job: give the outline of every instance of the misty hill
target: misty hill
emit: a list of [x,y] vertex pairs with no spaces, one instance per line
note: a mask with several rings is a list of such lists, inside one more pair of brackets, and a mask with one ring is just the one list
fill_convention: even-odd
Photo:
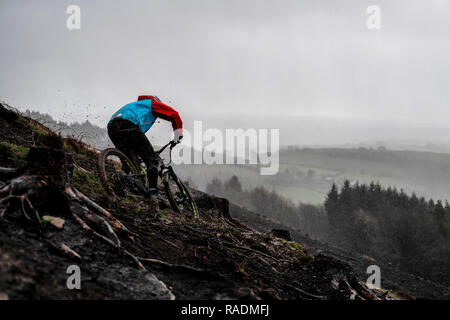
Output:
[[[258,232],[230,217],[228,200],[192,190],[198,206],[201,219],[195,219],[185,212],[177,213],[167,207],[153,207],[145,201],[132,198],[114,199],[107,195],[99,181],[97,167],[97,152],[90,147],[71,138],[63,139],[42,124],[14,112],[0,105],[0,275],[0,297],[6,299],[196,299],[391,299],[390,293],[367,289],[347,264],[330,256],[310,254],[307,248],[275,232]],[[77,265],[81,271],[81,290],[67,290],[67,267]]]
[[450,290],[448,286],[442,284],[441,279],[437,281],[433,281],[414,273],[403,270],[396,264],[391,262],[386,257],[376,258],[351,250],[321,241],[316,240],[305,234],[304,229],[289,227],[264,215],[249,210],[241,206],[231,205],[230,210],[233,216],[255,229],[262,232],[267,232],[273,229],[289,229],[291,235],[293,240],[307,245],[311,252],[315,254],[324,254],[346,262],[363,278],[367,276],[367,266],[376,264],[382,269],[382,287],[391,290],[399,292],[408,292],[417,298],[434,299],[449,299]]
[[190,174],[194,183],[202,189],[214,178],[224,181],[235,175],[239,177],[245,189],[249,189],[264,185],[268,190],[273,190],[297,203],[303,203],[322,204],[333,182],[342,185],[345,180],[362,183],[378,182],[384,186],[396,187],[409,194],[415,193],[422,196],[445,200],[450,198],[450,154],[414,151],[399,151],[382,148],[373,149],[369,148],[346,149],[326,148],[317,149],[288,147],[280,151],[280,168],[278,174],[271,176],[261,176],[258,167],[247,165],[197,165],[181,166],[180,170],[186,177]]
[[341,188],[333,184],[323,205],[296,204],[273,191],[260,187],[244,191],[238,177],[234,176],[223,183],[216,178],[207,185],[207,192],[227,198],[231,201],[259,214],[273,222],[287,226],[323,243],[328,243],[348,251],[357,253],[364,256],[396,266],[398,269],[425,279],[440,282],[444,285],[450,285],[448,281],[450,266],[450,204],[414,195],[410,196],[394,188],[385,188],[377,183],[351,185],[347,179]]
[[72,137],[78,140],[86,143],[99,149],[104,149],[112,145],[110,141],[105,128],[102,128],[93,124],[87,120],[81,123],[77,122],[69,124],[63,121],[57,121],[53,119],[53,117],[48,114],[44,114],[37,111],[31,111],[27,109],[23,114],[25,116],[35,120],[44,125],[56,133],[66,137]]

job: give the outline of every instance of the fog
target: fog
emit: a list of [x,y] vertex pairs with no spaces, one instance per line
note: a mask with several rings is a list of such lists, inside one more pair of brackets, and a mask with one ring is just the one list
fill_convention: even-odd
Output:
[[[81,7],[81,30],[68,30],[66,26],[66,9],[73,1],[17,1],[1,0],[0,5],[0,99],[20,109],[31,108],[69,122],[87,120],[104,127],[109,117],[118,107],[135,99],[140,94],[155,94],[179,111],[188,129],[194,120],[204,120],[207,127],[280,128],[281,144],[322,145],[353,143],[382,140],[416,141],[448,144],[450,123],[450,62],[450,2],[446,0],[414,1],[287,1],[228,0],[114,1],[75,1]],[[368,6],[374,4],[381,8],[381,30],[369,30],[366,25]]]

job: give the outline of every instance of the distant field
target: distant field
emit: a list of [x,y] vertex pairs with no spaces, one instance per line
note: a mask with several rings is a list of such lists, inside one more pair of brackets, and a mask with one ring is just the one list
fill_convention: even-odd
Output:
[[215,177],[225,180],[236,174],[245,188],[251,188],[262,185],[296,202],[321,204],[333,181],[341,185],[346,178],[353,182],[368,183],[372,181],[378,181],[384,186],[393,186],[404,189],[408,193],[415,192],[420,196],[431,197],[435,199],[450,199],[450,155],[426,152],[379,150],[359,148],[357,149],[305,149],[287,150],[280,152],[280,169],[277,175],[271,176],[260,176],[257,166],[239,165],[203,165],[179,166],[179,170],[183,177],[189,177],[199,188],[204,189],[207,183]]
[[299,187],[294,186],[292,187],[277,186],[273,188],[278,194],[280,194],[296,203],[322,204],[324,199],[325,199],[326,191],[324,190],[321,191],[312,189],[307,187],[303,187],[299,186]]

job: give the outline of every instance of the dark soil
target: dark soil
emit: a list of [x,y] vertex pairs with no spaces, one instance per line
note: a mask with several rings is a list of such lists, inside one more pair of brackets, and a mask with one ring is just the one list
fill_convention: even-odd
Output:
[[385,261],[376,260],[370,257],[348,251],[332,245],[312,239],[299,230],[293,229],[236,205],[231,205],[230,210],[232,216],[237,219],[261,232],[268,232],[274,229],[282,229],[289,230],[293,240],[307,246],[313,255],[326,255],[345,262],[350,265],[360,279],[364,279],[369,276],[366,272],[369,265],[378,265],[381,270],[381,284],[382,288],[396,292],[398,294],[401,292],[410,294],[403,294],[404,297],[410,297],[414,296],[418,299],[450,299],[450,288],[446,286],[401,270],[399,267]]
[[[298,243],[274,237],[271,233],[255,231],[230,217],[227,201],[193,190],[194,196],[198,205],[201,219],[194,219],[187,213],[177,213],[168,208],[163,209],[152,207],[146,202],[133,199],[124,199],[117,201],[106,195],[100,184],[87,180],[73,182],[84,194],[111,213],[127,227],[136,237],[122,237],[122,246],[135,256],[147,259],[144,270],[137,267],[135,261],[80,227],[56,193],[52,196],[49,192],[33,200],[41,216],[47,215],[59,217],[65,220],[63,230],[58,229],[46,222],[37,225],[23,218],[19,205],[12,203],[0,223],[0,297],[12,299],[174,299],[333,299],[342,300],[388,298],[382,293],[365,289],[348,263],[322,254],[312,255],[309,249]],[[0,141],[28,148],[39,147],[42,135],[54,135],[48,129],[18,114],[0,106]],[[90,147],[71,141],[65,144],[65,151],[73,161],[75,167],[98,180],[96,153]],[[71,265],[78,265],[81,270],[81,290],[67,290],[67,268]],[[0,167],[21,167],[27,159],[16,157],[4,148],[0,160]],[[76,257],[61,250],[62,243],[76,252],[81,258]]]

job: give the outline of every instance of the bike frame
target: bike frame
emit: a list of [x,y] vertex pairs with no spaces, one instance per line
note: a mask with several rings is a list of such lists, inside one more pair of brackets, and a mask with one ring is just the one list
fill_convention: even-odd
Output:
[[[164,187],[168,199],[173,209],[180,213],[184,206],[194,213],[194,217],[198,219],[198,212],[197,207],[187,187],[182,182],[179,177],[175,174],[173,167],[171,166],[172,160],[172,150],[179,142],[170,141],[155,152],[159,167],[158,174]],[[132,154],[128,158],[124,155],[121,156],[119,150],[115,151],[111,149],[101,156],[100,169],[103,175],[106,175],[105,164],[108,154],[119,156],[123,162],[124,158],[131,163],[127,164],[132,167],[129,173],[118,174],[119,182],[124,181],[123,190],[127,196],[130,190],[135,196],[142,197],[139,193],[143,193],[145,198],[148,193],[148,180],[146,171],[139,156]],[[169,156],[169,160],[166,164],[160,154],[169,147],[170,148]],[[109,184],[109,178],[105,176],[103,184]],[[172,182],[178,191],[172,191],[170,184]],[[122,172],[123,170],[118,170],[118,172]],[[124,165],[122,161],[122,169]],[[179,194],[181,192],[181,200]],[[181,208],[179,206],[183,204]],[[137,173],[132,173],[137,171]]]
[[[173,147],[177,144],[172,141],[171,141],[165,145],[159,150],[155,152],[158,156],[159,157],[158,161],[159,161],[162,168],[166,168],[171,166],[170,165],[172,161],[171,155]],[[159,155],[169,146],[170,146],[169,161],[167,165],[165,164],[163,160]]]
[[[178,144],[179,143],[173,143],[175,142],[171,141],[159,149],[159,150],[155,152],[158,156],[159,167],[158,174],[161,179],[166,171],[173,171],[173,169],[171,165],[172,161],[171,153],[174,146]],[[170,159],[168,163],[166,164],[160,156],[160,154],[168,147],[170,147],[169,159]],[[146,173],[135,175],[131,175],[134,177],[142,177],[147,180],[147,176]],[[146,188],[138,183],[139,190],[140,189],[145,192]],[[139,163],[134,164],[137,165],[139,170],[139,168],[141,168],[142,161]],[[137,181],[132,181],[135,182]]]

